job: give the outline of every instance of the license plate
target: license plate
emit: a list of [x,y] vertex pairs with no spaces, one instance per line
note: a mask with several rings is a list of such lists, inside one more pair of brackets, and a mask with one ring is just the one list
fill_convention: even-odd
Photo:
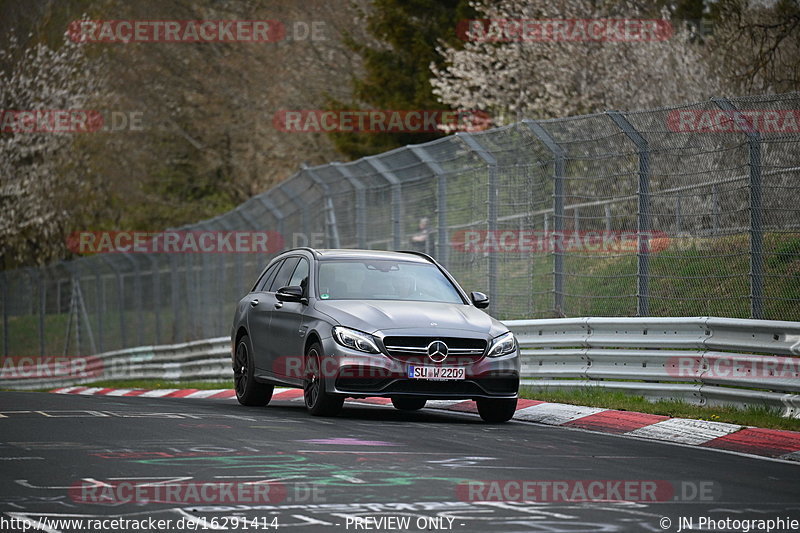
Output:
[[440,380],[461,380],[465,379],[465,367],[437,367],[415,366],[408,366],[408,378],[413,379]]

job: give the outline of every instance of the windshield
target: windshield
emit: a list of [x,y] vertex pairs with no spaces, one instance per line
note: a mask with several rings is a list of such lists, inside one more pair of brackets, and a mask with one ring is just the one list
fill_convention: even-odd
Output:
[[464,303],[457,290],[435,265],[427,263],[417,263],[387,260],[343,260],[341,261],[323,261],[319,263],[318,292],[319,298],[325,300],[387,300],[420,301],[452,303]]

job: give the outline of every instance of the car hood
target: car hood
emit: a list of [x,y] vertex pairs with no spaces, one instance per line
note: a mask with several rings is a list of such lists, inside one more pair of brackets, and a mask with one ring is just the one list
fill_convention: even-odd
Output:
[[359,300],[336,300],[324,301],[318,300],[315,305],[315,309],[329,316],[342,325],[370,333],[379,331],[386,332],[393,330],[415,330],[420,334],[434,335],[437,331],[454,330],[464,330],[483,335],[497,336],[508,330],[505,326],[482,311],[470,305],[411,301],[374,300],[367,301]]

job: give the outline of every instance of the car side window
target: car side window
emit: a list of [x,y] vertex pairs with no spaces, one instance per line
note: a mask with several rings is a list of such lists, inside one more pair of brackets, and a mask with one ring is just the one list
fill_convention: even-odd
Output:
[[290,278],[300,258],[298,257],[290,257],[285,260],[272,281],[269,286],[269,292],[275,292],[282,287],[287,286]]
[[268,284],[274,276],[283,261],[278,261],[267,269],[258,280],[254,286],[252,292],[263,292]]
[[301,258],[290,279],[287,285],[294,286],[302,286],[304,295],[307,295],[307,290],[309,270],[309,266],[308,262],[305,258]]

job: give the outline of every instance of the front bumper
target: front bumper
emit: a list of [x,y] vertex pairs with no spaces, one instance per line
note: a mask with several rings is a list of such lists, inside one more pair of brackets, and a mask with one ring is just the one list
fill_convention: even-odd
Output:
[[[323,341],[323,380],[327,392],[352,397],[423,397],[429,399],[517,398],[519,385],[519,350],[507,355],[495,358],[483,357],[476,361],[465,365],[465,379],[440,381],[407,378],[409,364],[421,364],[419,360],[409,362],[397,360],[383,353],[369,354],[345,348],[334,341],[331,336]],[[439,366],[428,361],[425,366]],[[441,366],[449,366],[446,361]]]

